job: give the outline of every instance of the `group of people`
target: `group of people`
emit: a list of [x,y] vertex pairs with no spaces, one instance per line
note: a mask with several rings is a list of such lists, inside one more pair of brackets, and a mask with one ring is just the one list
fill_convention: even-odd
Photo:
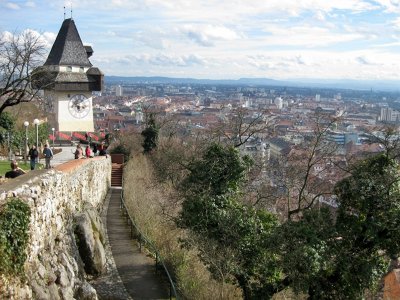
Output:
[[100,144],[98,148],[96,144],[94,144],[93,149],[94,150],[91,149],[90,144],[86,146],[85,151],[83,151],[81,144],[78,144],[74,153],[74,155],[75,159],[88,158],[89,158],[93,157],[97,155],[102,156],[106,156],[106,150],[104,144]]
[[[88,158],[93,157],[98,154],[100,156],[107,156],[105,145],[101,143],[98,147],[95,143],[92,150],[89,144],[85,149],[85,153],[83,153],[82,145],[78,144],[74,154],[76,159],[84,158],[84,157]],[[5,177],[8,178],[15,178],[23,174],[27,173],[19,167],[17,161],[13,160],[10,165],[12,170],[6,172]],[[28,155],[30,159],[30,169],[33,170],[35,169],[39,159],[39,152],[35,145],[32,145],[29,151]],[[45,144],[44,148],[42,153],[45,160],[45,169],[51,169],[51,160],[53,157],[53,152],[49,145]]]
[[[18,162],[16,160],[12,160],[10,164],[11,170],[5,173],[5,178],[15,178],[21,175],[26,174],[26,172],[18,166]],[[33,170],[35,169],[39,158],[39,153],[35,145],[32,145],[29,151],[28,155],[30,159],[30,169]],[[45,159],[45,166],[46,170],[51,168],[51,163],[50,165],[51,160],[53,157],[53,153],[51,149],[48,145],[49,144],[45,144],[45,146],[43,150],[43,155]]]
[[[28,154],[30,158],[30,169],[33,170],[34,170],[38,161],[39,157],[39,153],[35,145],[32,145],[32,146],[30,149]],[[53,152],[49,146],[47,145],[49,144],[45,144],[43,151],[43,155],[45,159],[45,168],[50,170],[51,166],[50,162],[53,157]]]

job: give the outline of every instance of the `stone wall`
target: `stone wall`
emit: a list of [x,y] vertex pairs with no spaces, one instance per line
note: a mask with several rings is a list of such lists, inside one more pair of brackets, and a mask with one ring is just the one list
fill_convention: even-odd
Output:
[[0,293],[4,293],[5,298],[14,299],[70,299],[77,298],[96,299],[95,292],[86,281],[87,276],[76,245],[74,230],[74,217],[91,207],[100,212],[103,208],[103,204],[111,184],[111,158],[97,157],[91,159],[75,160],[68,162],[50,170],[34,171],[10,181],[0,186],[0,205],[4,204],[8,197],[17,197],[27,202],[31,209],[30,240],[25,270],[26,279],[0,277]]

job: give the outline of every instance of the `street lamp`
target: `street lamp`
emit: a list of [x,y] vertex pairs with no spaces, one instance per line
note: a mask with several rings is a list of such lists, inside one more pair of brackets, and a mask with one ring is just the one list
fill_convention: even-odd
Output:
[[25,162],[27,165],[28,149],[27,151],[28,147],[28,130],[29,122],[27,121],[24,122],[25,130]]
[[38,126],[40,122],[38,119],[34,119],[33,122],[36,128],[36,146],[37,150],[39,148],[38,141]]
[[12,160],[12,156],[11,141],[11,132],[9,131],[7,131],[7,143],[9,154],[9,158],[10,162]]
[[52,130],[53,144],[53,152],[54,150],[55,137],[54,133],[55,135],[55,128],[54,127],[50,130]]

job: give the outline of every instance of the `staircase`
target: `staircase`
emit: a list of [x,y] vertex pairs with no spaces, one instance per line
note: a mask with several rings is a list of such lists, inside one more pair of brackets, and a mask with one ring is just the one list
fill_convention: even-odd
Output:
[[122,185],[123,169],[123,165],[121,164],[116,163],[112,163],[111,180],[111,186],[114,187],[121,187]]
[[124,155],[122,154],[111,154],[112,167],[111,178],[111,186],[114,187],[122,187],[123,170],[124,160]]

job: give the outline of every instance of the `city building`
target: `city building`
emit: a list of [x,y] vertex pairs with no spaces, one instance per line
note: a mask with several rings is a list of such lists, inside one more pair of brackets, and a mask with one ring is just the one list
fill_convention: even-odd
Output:
[[118,95],[118,97],[123,96],[123,87],[121,85],[119,85],[117,86],[116,87],[115,93],[117,97]]

